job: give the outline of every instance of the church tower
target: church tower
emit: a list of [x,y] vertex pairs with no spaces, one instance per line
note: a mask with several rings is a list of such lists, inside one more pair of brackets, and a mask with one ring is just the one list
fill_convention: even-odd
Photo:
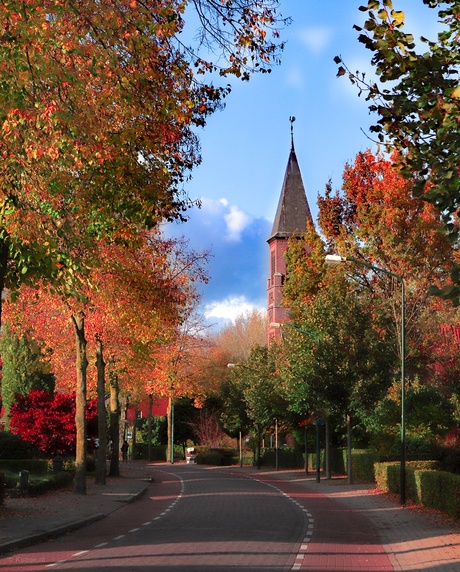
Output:
[[271,235],[267,241],[269,246],[269,266],[270,276],[267,283],[268,305],[268,343],[279,340],[281,330],[269,327],[271,323],[283,323],[288,321],[289,308],[282,305],[282,290],[286,272],[286,265],[285,254],[288,247],[288,239],[292,237],[300,237],[306,229],[308,221],[312,221],[311,215],[294,147],[293,134],[293,122],[295,118],[291,117],[291,146],[289,158]]

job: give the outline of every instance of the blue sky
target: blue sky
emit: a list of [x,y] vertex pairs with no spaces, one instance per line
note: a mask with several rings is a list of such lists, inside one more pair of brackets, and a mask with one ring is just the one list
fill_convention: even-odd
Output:
[[[294,19],[282,36],[287,42],[280,65],[269,74],[253,76],[249,82],[232,81],[232,92],[227,99],[225,109],[210,118],[205,128],[199,131],[203,160],[186,187],[189,197],[202,199],[202,209],[189,211],[189,222],[168,229],[175,235],[183,235],[190,240],[190,248],[211,251],[212,257],[209,267],[210,283],[202,288],[202,310],[209,324],[220,325],[253,308],[266,308],[266,283],[268,276],[268,247],[266,242],[272,226],[290,150],[290,116],[295,116],[294,131],[295,147],[312,215],[316,220],[318,195],[323,193],[326,184],[330,178],[334,189],[340,187],[344,164],[353,161],[357,153],[373,146],[367,135],[369,126],[377,120],[369,114],[367,104],[346,77],[336,78],[337,66],[332,59],[339,54],[350,69],[364,71],[371,77],[370,52],[357,40],[358,32],[352,26],[363,23],[366,14],[357,10],[364,0],[281,0],[281,13]],[[424,6],[422,0],[393,0],[393,8],[406,12],[406,29],[417,37],[423,35],[436,40],[436,12]]]

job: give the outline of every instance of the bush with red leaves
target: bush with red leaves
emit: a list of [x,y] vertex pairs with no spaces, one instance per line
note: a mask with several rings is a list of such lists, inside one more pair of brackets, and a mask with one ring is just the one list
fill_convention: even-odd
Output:
[[[10,408],[10,431],[22,437],[22,439],[36,446],[40,451],[52,455],[70,456],[75,454],[76,435],[75,422],[75,394],[64,394],[58,393],[54,394],[41,390],[31,390],[27,396],[16,395],[15,403]],[[89,446],[97,435],[97,407],[96,400],[90,400],[87,405],[87,422]]]

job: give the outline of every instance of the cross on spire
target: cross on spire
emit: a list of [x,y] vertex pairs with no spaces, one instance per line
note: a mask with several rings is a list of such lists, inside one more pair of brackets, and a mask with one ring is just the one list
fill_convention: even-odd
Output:
[[293,124],[296,118],[294,116],[290,116],[289,119],[289,120],[291,124],[291,148],[293,151],[294,147],[293,128]]

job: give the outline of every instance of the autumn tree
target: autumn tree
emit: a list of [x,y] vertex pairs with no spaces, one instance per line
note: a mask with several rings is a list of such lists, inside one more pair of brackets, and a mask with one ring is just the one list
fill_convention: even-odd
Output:
[[[410,31],[405,31],[405,14],[393,7],[392,0],[371,0],[359,9],[368,13],[363,27],[354,26],[360,34],[358,38],[372,54],[371,62],[377,74],[377,81],[369,81],[364,73],[350,71],[340,57],[334,58],[339,66],[338,75],[348,75],[352,82],[358,85],[360,95],[364,92],[370,110],[378,115],[377,123],[371,129],[380,143],[387,144],[389,148],[398,150],[398,164],[404,177],[411,182],[410,192],[436,206],[444,222],[449,236],[453,243],[457,241],[459,229],[458,219],[460,179],[457,151],[460,142],[458,126],[460,111],[458,103],[460,96],[458,69],[460,60],[458,2],[454,0],[423,0],[423,4],[437,11],[438,20],[443,26],[436,39],[421,37],[418,45]],[[440,285],[436,282],[434,291],[458,302],[460,291],[458,285],[460,272],[457,264],[451,271],[452,286],[445,278]]]
[[[182,43],[186,2],[149,0],[144,2],[121,1],[117,3],[71,2],[13,1],[0,6],[1,33],[4,40],[0,49],[1,115],[0,146],[2,157],[0,173],[0,291],[22,283],[33,284],[38,277],[64,283],[73,291],[73,277],[88,267],[87,252],[83,263],[80,242],[88,238],[87,246],[99,238],[124,239],[139,227],[150,227],[165,219],[181,218],[190,201],[182,192],[181,184],[190,169],[200,161],[198,143],[192,127],[204,124],[206,117],[218,108],[228,90],[196,79],[219,66],[208,59]],[[251,72],[268,69],[277,59],[281,47],[277,39],[277,0],[214,3],[207,0],[196,0],[194,4],[198,13],[202,32],[200,43],[211,44],[220,54],[220,76],[236,75],[247,79]]]
[[[453,248],[443,231],[439,215],[433,206],[411,194],[411,182],[401,177],[397,164],[392,160],[377,156],[368,151],[358,154],[354,163],[345,166],[342,189],[334,194],[328,186],[325,196],[319,199],[319,225],[324,234],[329,249],[344,256],[351,256],[402,276],[406,284],[406,320],[408,364],[417,367],[419,350],[426,333],[421,316],[434,301],[427,295],[431,284],[440,284],[448,277],[454,262]],[[388,316],[393,316],[392,327],[394,339],[398,341],[400,333],[401,300],[400,285],[388,276],[371,272],[363,265],[348,265],[348,272],[354,276],[358,283],[374,292],[376,303],[381,302],[383,312]]]
[[[436,209],[428,203],[412,195],[409,183],[399,173],[394,161],[365,152],[358,155],[354,163],[345,167],[342,189],[334,194],[329,184],[325,196],[319,198],[319,233],[312,226],[308,228],[303,241],[292,241],[287,254],[288,270],[284,291],[286,304],[291,308],[292,324],[315,335],[317,339],[294,331],[288,334],[296,358],[287,360],[285,378],[293,403],[307,412],[316,408],[342,414],[353,413],[356,422],[366,426],[369,413],[398,374],[400,365],[401,299],[400,284],[388,275],[372,272],[366,264],[371,264],[402,276],[406,284],[407,378],[411,380],[418,376],[425,385],[432,383],[429,374],[429,354],[426,349],[438,343],[441,335],[439,310],[441,302],[427,296],[429,285],[448,276],[453,260],[452,248],[442,229],[442,223]],[[334,270],[324,266],[325,255],[330,252],[353,257],[365,264],[348,264]],[[451,323],[455,318],[444,304],[442,320]],[[438,318],[432,316],[434,309]]]
[[236,317],[234,321],[222,327],[218,332],[211,336],[211,342],[227,353],[229,357],[229,361],[237,361],[241,359],[247,359],[252,347],[256,345],[265,345],[267,336],[266,315],[259,310],[255,309],[250,312],[244,313]]
[[[152,372],[161,356],[161,346],[169,342],[169,331],[182,319],[182,308],[191,305],[194,295],[193,282],[207,279],[203,268],[207,254],[184,251],[185,243],[180,240],[164,240],[158,232],[145,233],[142,248],[130,248],[119,245],[107,245],[99,250],[100,268],[92,273],[92,288],[84,292],[86,301],[83,305],[71,305],[70,301],[43,290],[34,292],[23,288],[21,296],[7,306],[7,320],[19,328],[28,323],[37,337],[44,339],[53,351],[52,355],[58,387],[69,390],[74,384],[75,357],[81,349],[80,357],[84,356],[85,362],[77,365],[84,368],[85,377],[89,360],[98,358],[98,393],[105,413],[105,364],[110,361],[110,389],[112,394],[112,433],[114,455],[118,455],[118,440],[114,432],[119,424],[119,387],[134,398],[146,395],[148,386],[155,377]],[[72,330],[70,316],[78,316],[83,310],[86,327],[83,338],[77,337],[77,346],[72,341]],[[87,357],[86,350],[86,337],[96,344],[96,350],[92,344]],[[94,375],[88,387],[95,394]],[[99,425],[104,428],[105,414]],[[105,445],[101,440],[100,450],[104,451]]]

